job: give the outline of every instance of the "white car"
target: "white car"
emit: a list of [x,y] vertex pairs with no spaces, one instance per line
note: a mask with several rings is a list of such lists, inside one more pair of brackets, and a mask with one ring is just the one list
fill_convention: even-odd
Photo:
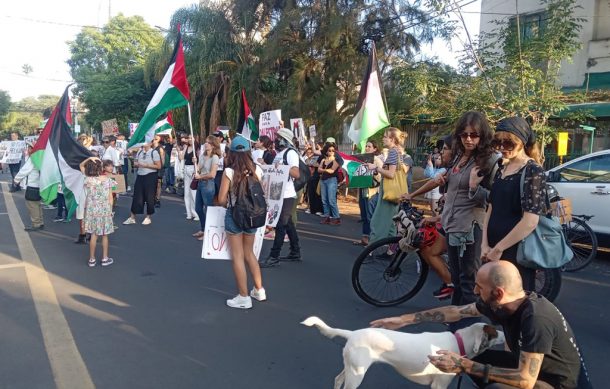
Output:
[[572,214],[595,215],[587,224],[597,233],[610,236],[610,150],[602,150],[577,158],[551,169],[547,173],[547,182],[556,188],[560,196],[571,199],[572,204]]

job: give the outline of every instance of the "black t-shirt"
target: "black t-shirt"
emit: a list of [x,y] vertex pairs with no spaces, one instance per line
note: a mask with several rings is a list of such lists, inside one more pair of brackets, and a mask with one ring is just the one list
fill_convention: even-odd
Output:
[[589,383],[583,381],[586,377],[586,370],[579,381],[579,375],[583,364],[572,330],[566,320],[558,309],[544,297],[532,292],[527,297],[514,314],[507,318],[499,317],[494,312],[481,304],[477,304],[477,310],[496,323],[502,325],[508,346],[518,360],[520,351],[545,354],[538,378],[550,384],[555,388],[568,389],[583,389],[591,387]]

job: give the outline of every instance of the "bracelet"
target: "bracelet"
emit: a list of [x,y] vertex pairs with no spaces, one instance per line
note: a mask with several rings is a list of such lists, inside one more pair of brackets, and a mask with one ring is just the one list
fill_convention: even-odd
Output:
[[489,377],[491,365],[489,364],[485,364],[484,367],[483,379],[483,383],[485,384],[489,383]]

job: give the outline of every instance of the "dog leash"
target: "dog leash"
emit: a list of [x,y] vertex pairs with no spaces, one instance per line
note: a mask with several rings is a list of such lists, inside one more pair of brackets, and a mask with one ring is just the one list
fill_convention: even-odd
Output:
[[[463,339],[461,335],[457,332],[455,332],[454,335],[456,339],[458,345],[458,349],[461,357],[465,357],[466,355]],[[461,389],[462,380],[463,378],[463,374],[459,374],[457,389]]]

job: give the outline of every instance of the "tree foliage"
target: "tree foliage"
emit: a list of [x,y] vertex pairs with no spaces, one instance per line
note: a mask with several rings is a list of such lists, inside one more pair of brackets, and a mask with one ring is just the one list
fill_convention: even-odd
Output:
[[39,127],[41,122],[44,118],[46,112],[50,112],[55,106],[59,100],[60,96],[46,95],[41,95],[35,98],[30,96],[17,102],[11,103],[8,112],[1,122],[0,137],[5,138],[11,131],[16,131],[23,135],[34,134]]
[[161,48],[163,41],[162,34],[147,24],[140,16],[127,17],[119,14],[100,30],[86,26],[69,45],[71,56],[68,62],[73,77],[77,84],[75,92],[88,109],[86,120],[90,125],[99,128],[101,121],[116,118],[121,128],[126,129],[127,121],[135,122],[139,120],[154,92],[154,85],[145,82],[144,71],[146,61]]

